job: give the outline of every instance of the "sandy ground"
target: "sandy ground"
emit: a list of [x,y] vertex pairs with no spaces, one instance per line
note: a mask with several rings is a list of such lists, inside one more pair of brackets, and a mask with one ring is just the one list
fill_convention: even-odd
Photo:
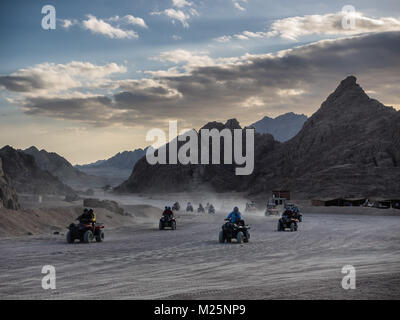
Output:
[[[127,197],[123,200],[128,211],[134,212],[134,217],[127,217],[117,223],[110,219],[104,243],[80,244],[67,245],[63,234],[55,235],[49,234],[0,239],[0,299],[373,299],[400,299],[400,217],[347,214],[306,214],[298,232],[276,232],[277,217],[264,217],[262,213],[245,214],[246,221],[252,226],[250,244],[218,244],[217,237],[226,212],[225,206],[231,205],[234,196],[217,204],[217,216],[177,213],[178,227],[176,231],[158,231],[158,209],[147,206],[151,203],[158,208],[164,205],[165,199],[131,199]],[[57,290],[44,291],[41,286],[41,270],[44,265],[52,265],[56,268]],[[351,264],[356,268],[357,289],[353,290],[342,290],[342,266]],[[63,210],[76,210],[71,207]],[[138,205],[139,201],[146,205]]]

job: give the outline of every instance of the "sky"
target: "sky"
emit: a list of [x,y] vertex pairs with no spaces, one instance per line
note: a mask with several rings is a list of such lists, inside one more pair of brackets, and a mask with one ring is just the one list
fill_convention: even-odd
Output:
[[[389,106],[400,109],[400,2],[396,0],[353,0],[339,1],[289,0],[275,1],[259,0],[118,0],[66,1],[2,0],[0,6],[0,146],[8,145],[22,149],[32,146],[58,153],[74,164],[83,164],[110,157],[119,152],[149,146],[145,133],[154,128],[167,129],[168,121],[177,119],[179,129],[200,128],[208,122],[237,118],[243,127],[255,122],[266,116],[275,117],[290,111],[311,116],[342,79],[352,74],[370,96]],[[43,30],[42,19],[49,13],[42,14],[42,7],[52,5],[56,11],[55,29]]]

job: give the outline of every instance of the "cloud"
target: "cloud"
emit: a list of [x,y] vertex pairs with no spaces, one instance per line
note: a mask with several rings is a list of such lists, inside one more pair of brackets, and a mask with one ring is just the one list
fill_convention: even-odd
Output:
[[178,8],[184,8],[186,6],[192,6],[192,3],[188,1],[184,0],[172,0],[173,4],[173,6],[177,7]]
[[233,3],[235,8],[241,11],[246,11],[246,9],[242,7],[242,4],[241,6],[240,2],[245,3],[247,3],[247,0],[232,0]]
[[57,95],[76,89],[100,88],[106,85],[109,81],[109,76],[114,74],[126,72],[126,67],[113,63],[100,66],[85,62],[73,61],[67,64],[61,64],[47,63],[39,64],[29,68],[24,68],[6,76],[0,76],[0,85],[11,92],[18,92],[22,94],[32,96]]
[[[301,37],[311,35],[343,35],[347,36],[368,33],[373,33],[393,31],[400,31],[400,19],[392,17],[373,18],[367,17],[359,12],[348,13],[342,12],[334,13],[320,15],[311,15],[291,17],[277,20],[273,22],[268,31],[257,31],[259,32],[244,31],[238,34],[222,36],[214,39],[219,42],[227,42],[233,39],[245,40],[275,37],[280,37],[294,41]],[[349,21],[346,19],[354,19],[355,23],[355,28],[344,28],[341,21]]]
[[61,23],[61,27],[68,30],[71,27],[77,25],[79,25],[79,21],[75,19],[71,20],[67,19],[60,19]]
[[[177,65],[168,73],[159,74],[154,78],[111,80],[113,91],[108,94],[78,98],[63,99],[46,95],[26,98],[23,105],[25,112],[31,115],[70,119],[99,126],[123,125],[152,127],[162,125],[169,119],[177,119],[184,122],[187,126],[197,128],[209,121],[226,119],[235,117],[245,124],[250,124],[265,115],[275,116],[290,111],[308,114],[313,113],[327,96],[333,91],[340,81],[350,74],[357,75],[360,84],[366,89],[376,91],[372,96],[384,102],[398,103],[400,99],[398,80],[400,69],[400,32],[387,32],[340,39],[326,40],[278,52],[258,55],[247,54],[239,58],[223,59],[211,59],[206,52],[166,51],[155,57],[161,61]],[[0,84],[9,89],[21,79],[16,79],[10,84],[10,78],[18,75],[0,76]],[[35,90],[36,86],[42,85],[43,77],[36,77],[37,82],[25,84],[26,90]],[[184,68],[186,73],[169,75],[177,68]]]
[[151,15],[163,15],[168,17],[173,21],[171,22],[175,23],[175,21],[179,21],[185,29],[189,27],[189,23],[188,22],[192,17],[197,16],[199,15],[197,11],[192,7],[192,3],[184,0],[173,0],[173,6],[177,8],[177,9],[173,8],[169,8],[162,11],[157,11],[151,12]]
[[107,20],[109,21],[116,22],[133,25],[135,26],[139,26],[143,28],[148,28],[147,24],[145,22],[142,18],[138,17],[134,17],[133,15],[127,15],[123,17],[115,16]]
[[115,27],[101,19],[97,19],[94,15],[88,15],[86,20],[82,22],[84,28],[91,31],[92,33],[105,35],[110,38],[124,39],[125,38],[130,39],[134,38],[138,38],[138,34],[132,30],[126,30],[116,27]]

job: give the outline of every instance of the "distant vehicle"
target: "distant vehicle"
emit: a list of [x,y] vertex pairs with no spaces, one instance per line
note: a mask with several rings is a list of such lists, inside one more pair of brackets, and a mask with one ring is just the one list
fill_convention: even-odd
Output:
[[228,219],[225,219],[226,223],[222,226],[222,229],[219,234],[219,242],[222,243],[226,242],[231,243],[232,239],[236,239],[238,244],[239,243],[245,242],[245,243],[249,242],[250,238],[250,234],[249,232],[250,228],[247,224],[246,226],[244,220],[239,221],[239,223],[235,224],[231,223]]
[[94,241],[99,242],[104,241],[104,231],[103,233],[104,226],[103,224],[95,223],[81,223],[77,224],[73,223],[68,227],[69,230],[66,235],[66,239],[68,243],[74,243],[76,239],[84,243],[89,243]]
[[163,230],[166,228],[171,228],[172,230],[176,230],[176,219],[172,216],[164,216],[160,219],[159,226],[159,230]]
[[284,198],[279,198],[273,197],[268,200],[266,207],[265,215],[268,216],[280,216],[285,210],[286,203],[286,199]]
[[187,205],[186,212],[193,212],[194,210],[192,204],[189,202]]
[[246,205],[245,211],[248,212],[253,212],[257,210],[257,209],[256,205],[254,201],[250,201],[252,202],[247,202]]
[[198,213],[205,213],[205,210],[203,206],[201,205],[203,204],[199,204],[199,206],[197,210]]
[[216,212],[214,207],[211,203],[208,208],[208,213],[211,214],[215,214],[215,212]]
[[298,229],[298,224],[299,220],[294,217],[293,214],[286,214],[287,210],[279,220],[278,222],[277,231],[285,231],[286,229],[290,229],[291,232],[299,230]]
[[175,211],[179,211],[180,210],[180,206],[179,202],[175,202],[173,206],[172,205],[172,210]]

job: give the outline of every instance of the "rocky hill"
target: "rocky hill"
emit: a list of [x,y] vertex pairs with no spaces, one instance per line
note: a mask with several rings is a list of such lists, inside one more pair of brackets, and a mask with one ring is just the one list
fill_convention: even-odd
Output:
[[302,197],[321,196],[383,196],[392,197],[400,194],[400,186],[398,182],[400,178],[400,149],[399,134],[400,112],[388,107],[369,97],[357,83],[355,76],[350,76],[341,82],[337,89],[330,95],[320,108],[305,124],[302,130],[293,139],[283,144],[274,154],[266,154],[261,158],[257,159],[256,169],[249,186],[253,192],[257,193],[277,188],[293,190]]
[[[180,164],[174,165],[162,165],[158,164],[153,166],[149,165],[145,157],[138,161],[129,179],[115,189],[118,192],[177,192],[207,190],[215,190],[219,192],[238,190],[244,191],[246,186],[243,182],[243,177],[235,175],[236,164],[228,165],[184,165]],[[255,151],[255,157],[260,156],[259,153],[272,152],[279,144],[270,134],[255,134],[255,144],[260,147]],[[242,129],[236,119],[230,119],[226,123],[214,122],[209,123],[200,129],[216,129],[219,131],[226,129],[232,130],[237,129]],[[220,156],[223,160],[224,146],[222,142]],[[169,144],[165,146],[167,153],[167,159],[168,161]],[[200,146],[198,152],[199,156],[198,161],[201,162],[200,157],[201,153]],[[185,143],[186,142],[178,142],[178,148]],[[208,149],[212,150],[211,140]],[[245,138],[243,134],[243,145],[245,142]],[[210,164],[211,162],[211,151],[210,153]]]
[[20,208],[16,191],[15,190],[12,186],[9,180],[10,180],[4,172],[3,169],[2,163],[2,159],[0,157],[0,209],[3,208],[14,210],[18,210]]
[[277,141],[284,142],[289,140],[295,136],[301,129],[307,119],[307,116],[293,113],[294,112],[290,112],[279,116],[275,118],[266,117],[249,126],[255,128],[256,132],[263,134],[268,133],[274,136]]
[[[231,166],[219,165],[202,166],[198,165],[162,165],[150,166],[144,158],[138,162],[130,178],[116,190],[122,192],[149,192],[165,190],[172,191],[195,190],[202,186],[211,187],[217,191],[247,191],[255,194],[268,193],[274,189],[290,189],[298,198],[307,198],[329,196],[372,196],[391,197],[400,195],[400,135],[399,130],[400,112],[388,107],[369,97],[357,83],[355,77],[351,76],[343,80],[337,88],[327,99],[316,113],[306,121],[301,131],[292,139],[284,143],[278,143],[269,135],[256,134],[255,143],[255,169],[252,176],[236,177]],[[220,129],[227,126],[219,123],[213,123],[206,125]]]
[[53,176],[50,172],[43,170],[38,166],[33,156],[21,151],[16,150],[9,146],[6,146],[0,150],[0,156],[3,161],[3,169],[5,173],[11,180],[12,185],[14,186],[18,193],[49,194],[61,195],[74,194],[74,190],[60,181],[57,177]]
[[75,189],[83,189],[95,187],[99,187],[103,186],[107,184],[107,180],[96,177],[90,174],[77,169],[68,161],[63,157],[53,152],[48,152],[45,150],[39,150],[33,146],[29,148],[21,151],[34,157],[37,164],[42,170],[50,172],[54,176],[56,177],[65,184]]

